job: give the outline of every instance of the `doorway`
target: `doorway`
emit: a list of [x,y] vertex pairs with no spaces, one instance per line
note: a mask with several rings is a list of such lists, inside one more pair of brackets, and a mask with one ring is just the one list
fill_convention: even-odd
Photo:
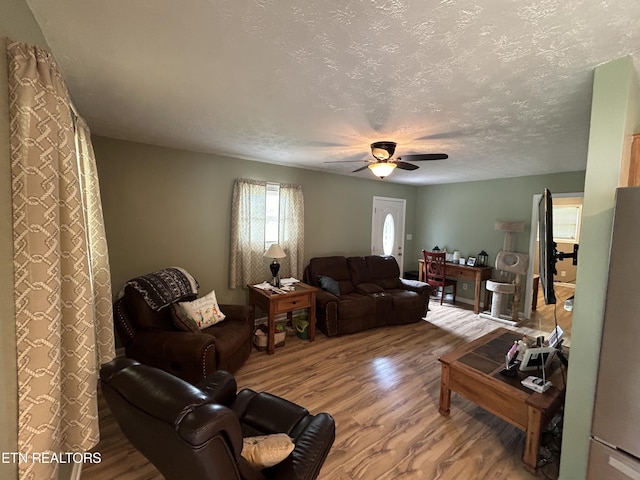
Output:
[[373,202],[371,255],[391,255],[395,257],[400,269],[400,276],[403,276],[403,263],[405,220],[406,200],[393,198],[373,196]]

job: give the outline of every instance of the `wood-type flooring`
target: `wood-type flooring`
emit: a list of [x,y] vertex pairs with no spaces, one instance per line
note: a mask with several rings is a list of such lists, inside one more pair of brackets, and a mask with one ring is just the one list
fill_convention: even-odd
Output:
[[[542,478],[557,478],[559,440],[557,432],[545,434],[546,447],[541,447],[541,456],[550,460],[535,477],[526,471],[521,461],[524,443],[524,433],[453,392],[450,417],[439,415],[438,408],[441,369],[437,358],[451,349],[504,325],[474,315],[469,305],[445,303],[442,307],[433,297],[426,321],[408,325],[379,328],[346,336],[328,338],[319,332],[314,343],[288,336],[285,345],[271,355],[254,350],[248,361],[236,374],[239,388],[249,387],[258,391],[268,391],[304,406],[313,413],[325,411],[334,415],[337,431],[335,443],[320,473],[320,480],[388,479],[443,480],[475,479],[510,480]],[[100,397],[100,421],[101,441],[94,450],[101,453],[102,463],[84,466],[81,478],[85,480],[154,480],[163,478],[152,465],[129,444],[111,415],[105,402]],[[547,334],[553,329],[553,306],[545,306],[541,300],[531,319],[514,329],[530,335]],[[564,311],[560,300],[556,310],[569,339],[571,313]]]

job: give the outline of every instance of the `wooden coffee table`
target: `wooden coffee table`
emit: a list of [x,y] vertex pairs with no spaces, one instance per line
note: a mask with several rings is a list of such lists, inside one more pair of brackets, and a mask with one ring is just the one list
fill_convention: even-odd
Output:
[[520,381],[527,376],[532,375],[541,376],[541,371],[518,372],[516,379],[506,377],[499,372],[504,368],[505,354],[514,341],[522,338],[522,334],[503,328],[498,329],[452,351],[439,358],[442,368],[439,412],[443,415],[449,416],[452,390],[527,433],[523,456],[524,466],[531,472],[535,474],[542,430],[562,407],[566,388],[563,370],[557,357],[547,370],[547,379],[553,383],[553,387],[543,393],[536,393],[522,386]]
[[257,288],[252,285],[248,285],[249,291],[249,303],[253,308],[255,318],[255,308],[259,308],[268,315],[268,330],[267,353],[273,355],[275,348],[274,336],[275,324],[275,315],[282,313],[287,313],[288,321],[292,320],[292,311],[305,308],[309,310],[309,331],[308,338],[312,342],[315,338],[316,310],[316,294],[318,288],[300,282],[293,285],[295,290],[284,293],[277,293],[270,291]]

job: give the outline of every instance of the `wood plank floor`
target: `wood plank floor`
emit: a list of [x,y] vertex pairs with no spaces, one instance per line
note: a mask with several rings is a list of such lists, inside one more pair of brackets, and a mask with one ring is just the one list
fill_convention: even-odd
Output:
[[[521,460],[525,434],[454,393],[450,417],[443,417],[438,412],[440,368],[437,358],[451,349],[504,325],[477,317],[467,305],[440,304],[433,299],[426,321],[410,325],[381,328],[346,336],[327,338],[320,332],[314,343],[287,336],[286,345],[270,356],[254,350],[248,361],[236,375],[239,386],[268,391],[305,406],[313,413],[325,411],[334,415],[337,427],[336,441],[318,478],[324,480],[381,479],[535,479],[523,467]],[[163,478],[126,440],[111,415],[105,403],[100,401],[101,440],[95,450],[102,453],[102,463],[85,466],[82,475],[84,480],[153,480]],[[553,328],[552,307],[540,303],[534,318],[514,330],[537,335],[540,324],[545,334]],[[557,478],[559,440],[548,434],[550,446],[541,448],[541,454],[552,461],[539,470],[538,478]],[[557,311],[564,311],[560,302]]]

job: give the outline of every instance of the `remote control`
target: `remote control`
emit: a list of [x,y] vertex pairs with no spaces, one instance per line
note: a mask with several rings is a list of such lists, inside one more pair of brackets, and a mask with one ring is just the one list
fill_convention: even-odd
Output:
[[534,392],[542,393],[549,389],[553,384],[549,381],[543,381],[543,379],[535,376],[529,376],[521,381],[522,385],[530,389],[536,391]]

